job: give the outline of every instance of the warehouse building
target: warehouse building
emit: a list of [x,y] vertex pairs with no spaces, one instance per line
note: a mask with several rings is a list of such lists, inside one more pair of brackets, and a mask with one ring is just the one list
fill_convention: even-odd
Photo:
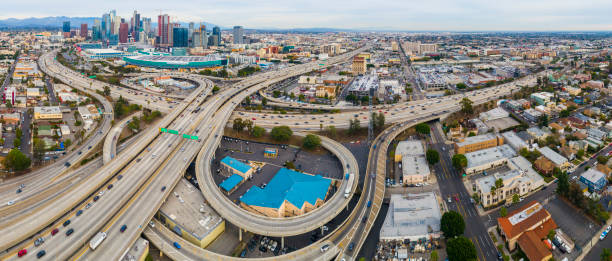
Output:
[[168,197],[157,213],[156,216],[159,221],[174,232],[182,237],[186,240],[202,248],[205,248],[225,231],[225,221],[207,204],[205,199],[201,193],[192,185],[187,180],[183,178],[177,184],[173,191]]
[[240,205],[244,208],[255,213],[271,217],[286,217],[297,216],[311,211],[322,205],[327,197],[332,183],[331,179],[323,177],[319,175],[311,175],[302,173],[285,168],[281,168],[272,179],[268,185],[263,188],[255,186],[251,187],[245,194],[240,197]]
[[425,157],[425,147],[423,142],[419,140],[407,140],[399,142],[396,148],[394,157],[396,162],[401,162],[400,167],[402,171],[402,180],[403,184],[412,184],[423,183],[428,181],[431,173]]
[[492,133],[486,133],[486,134],[469,137],[467,137],[454,144],[455,149],[455,153],[459,154],[463,154],[476,151],[494,147],[503,145],[504,141],[503,137]]
[[391,194],[391,198],[389,208],[380,232],[380,240],[385,241],[402,240],[407,240],[416,241],[424,238],[431,239],[436,239],[441,237],[440,225],[441,217],[440,205],[433,191],[420,194],[410,194],[406,195],[396,194]]
[[510,158],[515,157],[516,153],[509,145],[505,144],[504,145],[472,152],[465,154],[468,161],[467,167],[465,169],[465,174],[475,174],[480,173],[492,168],[502,166],[506,164]]
[[62,120],[62,113],[59,107],[60,106],[46,106],[44,107],[35,107],[34,110],[34,119],[37,120]]
[[516,133],[512,131],[508,131],[501,134],[504,139],[504,142],[512,147],[515,151],[519,151],[523,148],[528,148],[529,144],[519,137]]
[[245,179],[249,178],[252,174],[253,172],[253,168],[249,165],[240,161],[229,156],[227,156],[220,161],[221,165],[225,171],[221,172],[223,174],[227,176],[232,176],[230,175],[236,174],[240,176],[244,179]]

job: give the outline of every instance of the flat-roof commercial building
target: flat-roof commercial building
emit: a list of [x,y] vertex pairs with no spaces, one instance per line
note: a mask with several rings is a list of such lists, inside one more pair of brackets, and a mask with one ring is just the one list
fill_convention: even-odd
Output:
[[547,236],[550,230],[557,228],[557,226],[550,214],[540,203],[534,201],[510,213],[505,217],[501,217],[497,219],[499,228],[502,235],[505,239],[509,250],[513,251],[518,243],[529,259],[530,260],[549,260],[552,256],[552,254],[543,241]]
[[160,222],[177,234],[182,236],[183,238],[200,247],[205,248],[225,231],[225,221],[209,205],[205,203],[205,199],[198,189],[189,183],[186,179],[182,178],[177,184],[172,193],[167,197],[166,201],[157,212],[156,216]]
[[465,154],[468,161],[468,163],[465,169],[465,174],[473,174],[480,173],[489,169],[505,165],[509,159],[516,156],[516,153],[509,145],[505,144],[504,145],[472,152]]
[[425,146],[423,142],[419,140],[407,140],[399,142],[396,148],[394,157],[396,162],[401,162],[402,178],[403,184],[413,184],[422,183],[428,181],[431,173],[425,157]]
[[377,75],[366,75],[356,78],[350,85],[348,90],[349,94],[353,94],[354,96],[361,97],[370,95],[370,92],[375,93],[379,86],[379,79]]
[[514,132],[513,131],[509,131],[501,134],[504,139],[505,144],[507,144],[511,146],[515,151],[519,151],[523,148],[528,148],[529,144],[521,138]]
[[332,183],[331,179],[323,177],[319,175],[311,175],[302,173],[285,168],[281,168],[264,189],[256,186],[251,187],[245,194],[240,197],[240,205],[244,208],[252,212],[271,217],[284,217],[297,216],[309,212],[322,205],[327,197]]
[[423,141],[419,140],[407,140],[403,141],[400,141],[397,146],[395,150],[395,162],[401,162],[403,156],[412,156],[425,155],[425,149]]
[[61,120],[62,118],[62,114],[61,110],[59,106],[47,106],[43,107],[35,107],[34,110],[34,119],[37,120]]
[[441,234],[440,228],[441,212],[436,196],[432,191],[420,194],[410,194],[406,195],[392,194],[389,208],[380,232],[380,240],[386,241],[397,240],[404,240],[408,239],[414,241],[424,238],[440,238]]
[[221,166],[227,171],[222,173],[227,174],[227,176],[232,176],[230,175],[236,174],[244,178],[245,179],[249,178],[252,174],[253,172],[253,167],[236,159],[229,156],[225,156],[221,161],[220,160]]
[[365,74],[367,68],[366,63],[366,59],[363,57],[359,56],[355,56],[353,59],[353,62],[351,68],[353,76],[354,75],[360,75]]
[[228,58],[214,55],[206,56],[160,56],[138,55],[140,56],[124,57],[123,59],[126,63],[137,66],[167,69],[181,69],[202,68],[224,66],[228,65]]
[[499,107],[498,107],[491,110],[484,112],[480,113],[479,117],[482,121],[486,122],[487,121],[499,119],[507,117],[509,117],[509,113],[503,109]]
[[96,119],[100,117],[100,114],[98,110],[95,105],[91,104],[89,104],[85,106],[80,106],[78,107],[78,111],[83,120],[91,120]]
[[488,133],[486,134],[468,137],[462,139],[458,142],[454,144],[455,149],[455,153],[459,154],[463,154],[476,151],[494,147],[503,145],[504,141],[503,137],[492,133]]

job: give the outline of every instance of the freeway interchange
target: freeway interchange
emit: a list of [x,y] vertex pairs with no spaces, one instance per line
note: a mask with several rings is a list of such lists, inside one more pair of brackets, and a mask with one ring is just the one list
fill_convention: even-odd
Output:
[[[121,157],[115,157],[101,166],[98,160],[76,170],[66,171],[62,161],[48,168],[56,173],[32,174],[23,180],[31,179],[38,183],[30,193],[60,186],[54,179],[70,181],[60,184],[65,188],[53,194],[43,195],[42,203],[16,212],[7,220],[0,219],[0,249],[7,249],[2,258],[15,259],[17,250],[26,248],[34,252],[42,248],[33,248],[33,241],[41,236],[45,238],[44,248],[47,254],[42,258],[48,260],[84,259],[88,260],[119,259],[136,239],[145,231],[147,224],[192,161],[196,159],[196,175],[204,196],[223,217],[247,231],[274,236],[288,236],[306,232],[323,225],[336,215],[349,202],[338,193],[320,208],[300,217],[279,220],[256,216],[228,203],[212,180],[210,165],[214,151],[218,145],[227,122],[236,117],[255,118],[255,124],[268,128],[279,126],[279,121],[297,131],[318,130],[321,125],[347,128],[350,119],[359,118],[363,126],[367,124],[369,113],[349,111],[331,114],[305,115],[286,115],[279,119],[259,113],[232,114],[242,100],[275,82],[346,60],[369,47],[366,46],[343,55],[331,58],[324,64],[304,64],[252,76],[212,95],[212,81],[199,79],[203,84],[175,108],[165,102],[151,104],[146,97],[113,85],[111,96],[116,97],[120,95],[142,106],[170,113],[125,149]],[[331,245],[324,259],[334,258],[332,254],[343,252],[349,242],[358,242],[356,254],[372,226],[378,212],[384,191],[384,165],[379,165],[386,152],[386,145],[371,150],[366,177],[369,172],[372,178],[367,178],[358,205],[344,223],[326,237],[306,248],[296,251],[293,255],[304,258],[320,253],[319,248],[326,243]],[[379,108],[389,122],[398,124],[378,137],[374,144],[384,144],[393,139],[400,129],[459,110],[461,97],[467,96],[476,104],[510,94],[519,88],[516,84],[527,85],[535,82],[536,76],[529,76],[516,82],[470,93]],[[41,56],[40,67],[46,73],[80,90],[89,92],[105,104],[107,100],[94,92],[108,85],[72,72],[53,60],[55,51]],[[355,158],[340,144],[323,138],[323,146],[338,156],[346,172],[358,173]],[[113,107],[104,105],[103,128],[87,141],[83,147],[100,143],[109,131]],[[86,244],[98,231],[105,231],[109,238],[94,252]],[[163,126],[201,137],[197,141],[183,139],[179,136],[158,133]],[[367,201],[375,202],[372,208],[364,207]],[[125,233],[118,232],[123,225],[127,226]],[[55,228],[59,228],[59,234],[50,235]],[[349,252],[337,256],[353,257]],[[73,228],[73,234],[64,233]],[[340,190],[348,185],[344,181]],[[22,203],[16,205],[25,206],[30,204]],[[200,113],[189,113],[197,109]],[[367,216],[367,222],[360,221]]]

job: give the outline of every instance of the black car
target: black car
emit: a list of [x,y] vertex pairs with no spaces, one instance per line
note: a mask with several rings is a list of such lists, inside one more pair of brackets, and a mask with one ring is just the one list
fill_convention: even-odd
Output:
[[37,258],[39,258],[43,257],[46,253],[46,251],[44,250],[42,250],[37,253]]
[[348,247],[348,250],[351,251],[353,250],[355,243],[353,242],[351,242]]
[[166,186],[163,186],[161,189],[162,192],[166,190]]
[[64,227],[68,226],[71,222],[70,220],[66,220],[63,224]]
[[67,235],[65,236],[70,236],[74,231],[74,229],[73,228],[69,228],[71,229],[67,230],[65,234]]
[[68,162],[64,162],[66,163],[64,164],[66,167],[70,167],[72,165]]
[[96,195],[93,199],[94,202],[98,200],[99,198],[100,197]]
[[120,232],[122,232],[122,233],[127,229],[127,225],[125,224],[120,228]]
[[109,184],[107,187],[107,189],[111,190],[109,189],[113,188],[113,184]]

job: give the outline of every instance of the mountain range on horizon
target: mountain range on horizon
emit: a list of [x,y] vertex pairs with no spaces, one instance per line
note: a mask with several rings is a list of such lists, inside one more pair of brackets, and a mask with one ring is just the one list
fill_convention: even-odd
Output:
[[[98,17],[77,17],[55,16],[53,17],[35,17],[19,19],[17,18],[9,18],[0,20],[0,30],[5,29],[61,29],[64,21],[69,21],[72,28],[78,28],[82,24],[88,24],[89,29],[93,25],[95,19],[101,19]],[[245,28],[245,30],[252,30],[268,32],[295,32],[299,33],[326,32],[355,31],[355,30],[331,28],[324,28],[315,27],[311,28],[267,28],[255,29]],[[212,30],[213,27],[217,25],[207,22],[201,22],[206,26],[207,30]],[[189,22],[177,22],[183,26],[188,27]],[[231,29],[231,27],[218,26],[223,30]],[[152,26],[157,26],[156,22],[152,20]]]

